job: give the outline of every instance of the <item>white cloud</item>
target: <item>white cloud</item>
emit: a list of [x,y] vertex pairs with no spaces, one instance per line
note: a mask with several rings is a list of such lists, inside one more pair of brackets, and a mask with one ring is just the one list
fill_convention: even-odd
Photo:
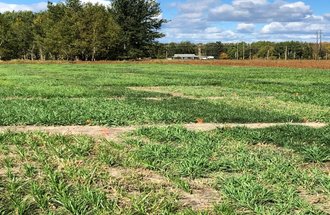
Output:
[[232,5],[236,8],[245,9],[252,8],[257,6],[259,7],[263,5],[266,5],[267,4],[267,0],[233,0],[232,3]]
[[96,4],[97,3],[102,5],[109,6],[111,5],[111,2],[108,0],[81,0],[81,2],[86,3],[91,3]]
[[330,13],[329,13],[327,14],[326,14],[322,17],[325,17],[323,18],[330,21]]
[[236,41],[243,40],[247,41],[264,40],[269,40],[278,41],[290,39],[291,40],[310,40],[314,41],[316,30],[324,30],[324,38],[329,38],[329,34],[325,31],[330,28],[330,13],[322,15],[314,13],[309,5],[302,0],[233,0],[226,3],[220,0],[183,0],[185,1],[170,4],[177,10],[177,15],[165,27],[163,31],[167,36],[165,41],[169,41],[173,40],[177,41],[182,40],[200,41],[211,40]]
[[277,22],[273,22],[266,25],[261,29],[261,33],[266,34],[308,34],[315,35],[316,32],[323,29],[329,29],[330,25],[330,22],[329,24],[325,23],[313,23],[301,22],[281,23]]
[[[45,1],[43,2],[28,4],[14,4],[10,3],[0,2],[0,12],[2,13],[8,11],[35,11],[33,12],[45,10],[47,9],[47,1]],[[80,0],[84,3],[91,3],[95,4],[97,3],[102,5],[109,6],[111,5],[111,2],[108,0]]]
[[243,33],[250,33],[254,32],[255,28],[255,25],[250,23],[240,23],[236,26],[238,27],[236,28],[238,32]]
[[47,2],[43,2],[31,4],[13,4],[2,2],[0,2],[0,12],[2,13],[8,11],[38,11],[45,10],[47,7]]
[[313,15],[309,5],[307,5],[303,2],[299,1],[299,2],[288,3],[284,1],[279,1],[269,2],[266,0],[235,0],[230,4],[222,4],[210,10],[209,17],[210,21],[228,21],[251,22],[255,23],[280,22],[285,22],[300,21],[304,19],[307,15]]

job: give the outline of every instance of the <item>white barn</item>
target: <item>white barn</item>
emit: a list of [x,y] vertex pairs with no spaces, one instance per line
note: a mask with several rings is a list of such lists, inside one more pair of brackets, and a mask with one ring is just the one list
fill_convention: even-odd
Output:
[[189,60],[199,59],[199,56],[198,56],[194,54],[175,54],[173,57],[173,59]]

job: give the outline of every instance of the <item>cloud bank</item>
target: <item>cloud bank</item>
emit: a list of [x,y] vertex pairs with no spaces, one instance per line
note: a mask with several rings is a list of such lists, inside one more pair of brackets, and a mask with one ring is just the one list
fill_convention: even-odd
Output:
[[[44,1],[42,2],[30,4],[14,4],[10,3],[0,2],[0,13],[2,13],[8,11],[35,11],[33,12],[41,11],[47,9],[47,1]],[[110,1],[108,0],[80,0],[84,3],[96,3],[108,6],[110,5]]]
[[274,41],[291,40],[314,41],[315,37],[316,31],[323,30],[324,34],[324,39],[330,40],[329,34],[326,29],[330,29],[330,13],[321,15],[316,15],[311,8],[311,6],[301,1],[289,2],[282,0],[232,0],[231,3],[224,4],[219,0],[187,0],[181,3],[174,3],[171,6],[178,11],[176,16],[165,27],[164,32],[168,37],[164,40],[193,40],[197,42],[203,42],[211,40],[228,41],[243,41],[270,40]]

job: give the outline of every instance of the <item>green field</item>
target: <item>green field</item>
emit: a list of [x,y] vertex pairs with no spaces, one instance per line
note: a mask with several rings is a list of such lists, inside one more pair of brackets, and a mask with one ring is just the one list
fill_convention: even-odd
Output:
[[185,129],[181,125],[201,120],[205,123],[252,123],[315,122],[330,123],[330,70],[306,69],[230,67],[194,65],[131,64],[120,63],[116,64],[81,64],[43,65],[32,64],[0,65],[0,126],[33,125],[56,126],[64,125],[137,126],[137,130],[126,134],[117,140],[98,139],[85,136],[70,136],[52,135],[40,132],[27,133],[0,132],[0,214],[298,214],[330,214],[330,126],[315,128],[288,125],[259,129],[237,128],[224,128],[206,132],[196,132]]

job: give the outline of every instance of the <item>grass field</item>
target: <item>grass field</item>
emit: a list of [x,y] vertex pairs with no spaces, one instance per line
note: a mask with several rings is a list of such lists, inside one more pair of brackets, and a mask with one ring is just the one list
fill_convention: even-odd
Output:
[[82,136],[65,136],[34,132],[19,133],[9,132],[0,133],[0,214],[330,214],[330,126],[315,128],[289,125],[258,129],[238,128],[224,128],[206,132],[196,132],[185,129],[181,125],[187,123],[254,123],[317,122],[330,123],[330,71],[315,69],[236,67],[222,67],[210,65],[119,64],[48,64],[1,64],[0,69],[0,126],[37,125],[51,126],[70,125],[137,126],[137,130],[124,134],[120,139],[112,140]]

